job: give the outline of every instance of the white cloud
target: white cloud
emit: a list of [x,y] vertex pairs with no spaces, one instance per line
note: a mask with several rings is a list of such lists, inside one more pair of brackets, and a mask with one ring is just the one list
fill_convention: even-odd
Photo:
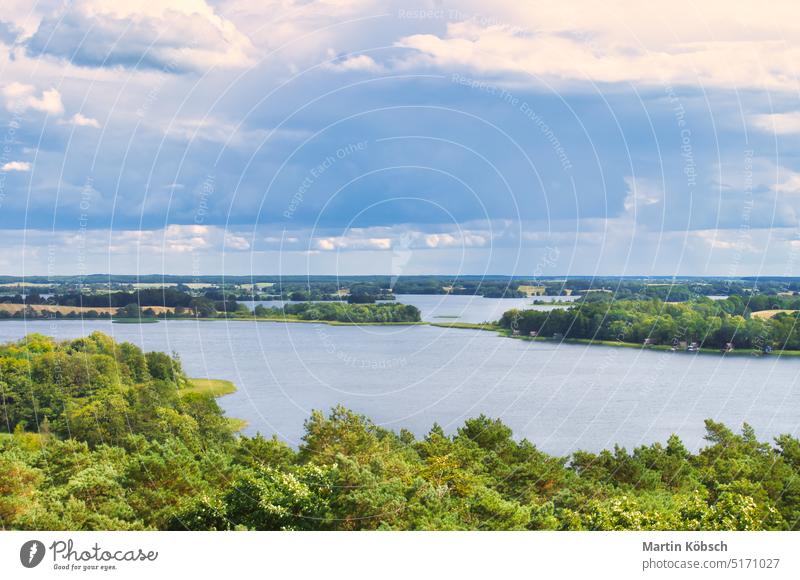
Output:
[[800,173],[790,172],[789,177],[784,181],[773,186],[772,187],[773,191],[780,193],[800,193]]
[[76,113],[67,121],[62,121],[61,124],[72,124],[76,126],[98,128],[100,128],[100,123],[96,119],[87,117],[80,113]]
[[382,251],[391,249],[393,241],[389,238],[364,238],[344,236],[334,236],[317,239],[314,242],[314,247],[318,250],[324,251],[345,250],[377,250]]
[[415,249],[427,250],[469,247],[476,248],[487,246],[492,237],[490,232],[467,230],[455,230],[451,232],[428,232],[412,229],[405,225],[387,226],[378,226],[367,228],[353,228],[344,235],[319,237],[313,239],[311,245],[315,250],[324,251],[370,250],[375,251],[405,251]]
[[10,172],[14,171],[19,172],[25,172],[30,171],[31,165],[29,162],[15,161],[4,163],[4,165],[0,168],[0,171],[6,172]]
[[240,124],[236,124],[212,117],[192,119],[173,119],[164,129],[166,135],[173,139],[189,142],[198,140],[224,144],[235,147],[256,147],[262,144],[268,137],[272,139],[297,139],[309,135],[306,131],[287,129],[270,130],[266,128],[252,129]]
[[711,230],[698,230],[692,233],[692,237],[696,240],[703,242],[713,249],[728,250],[737,250],[742,252],[755,253],[759,251],[758,247],[753,242],[753,237],[750,232],[743,232],[731,230],[709,229]]
[[[384,71],[383,67],[376,62],[373,58],[364,54],[338,59],[325,66],[330,69],[341,72],[357,71],[377,73]],[[329,50],[329,56],[333,57],[333,51]]]
[[[220,229],[211,226],[172,224],[161,230],[116,230],[111,232],[111,242],[105,241],[107,252],[129,253],[133,247],[139,252],[156,254],[167,253],[186,253],[207,250],[214,246],[212,238],[220,238]],[[87,243],[78,235],[74,235],[70,243]],[[97,247],[103,249],[103,243],[97,243]]]
[[430,248],[472,247],[481,247],[486,246],[488,241],[485,236],[467,232],[460,232],[455,234],[444,233],[426,234],[422,236],[423,238],[425,247]]
[[36,89],[34,86],[17,82],[13,82],[2,88],[7,110],[21,113],[31,109],[56,116],[63,114],[64,108],[59,91],[55,89],[49,89],[42,91],[41,96],[36,96]]
[[790,112],[786,113],[761,114],[752,116],[750,120],[753,127],[763,131],[780,135],[796,134],[800,133],[800,112]]
[[76,0],[63,5],[57,11],[42,18],[36,30],[27,41],[26,48],[31,55],[48,55],[68,60],[80,66],[101,67],[151,68],[171,72],[204,71],[212,67],[229,68],[249,66],[253,63],[253,47],[249,39],[230,21],[220,16],[203,0],[127,0],[123,2],[108,2],[104,0]]
[[245,251],[250,249],[250,243],[247,238],[237,235],[230,233],[226,233],[225,238],[225,247],[228,249],[238,251]]
[[780,1],[766,9],[763,4],[750,0],[731,8],[730,3],[715,1],[705,2],[701,9],[689,2],[679,0],[660,7],[628,0],[597,3],[586,0],[574,2],[562,7],[554,4],[503,3],[493,7],[493,21],[471,19],[448,23],[445,34],[413,34],[398,40],[397,46],[413,49],[416,53],[406,59],[405,66],[425,65],[497,76],[506,81],[527,82],[543,79],[554,85],[578,82],[605,83],[630,83],[659,86],[666,84],[790,91],[797,91],[797,63],[800,59],[800,46],[796,43],[800,30],[793,3]]
[[628,188],[624,202],[624,208],[626,212],[631,212],[644,206],[653,205],[657,204],[663,201],[664,195],[662,187],[650,180],[639,177],[635,178],[628,176],[624,180]]
[[208,248],[210,245],[209,237],[211,230],[210,226],[194,225],[180,225],[174,224],[166,227],[164,231],[163,240],[163,246],[166,251],[184,253]]
[[261,143],[268,133],[264,130],[248,131],[243,127],[211,117],[194,119],[174,119],[165,129],[166,134],[171,138],[183,141],[203,140],[212,142],[236,144],[246,140]]

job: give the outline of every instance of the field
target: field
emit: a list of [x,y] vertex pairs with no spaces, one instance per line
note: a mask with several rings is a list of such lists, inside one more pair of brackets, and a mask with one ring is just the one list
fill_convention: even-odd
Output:
[[18,287],[35,288],[49,288],[54,284],[46,283],[18,282],[15,282],[13,283],[6,283],[0,284],[0,287],[7,288],[9,287],[14,288]]
[[[1,303],[0,310],[12,314],[22,311],[27,307],[32,309],[37,312],[43,312],[67,314],[72,313],[85,313],[93,310],[98,313],[115,315],[119,308],[105,307],[87,307],[65,306],[41,305],[33,305],[13,304]],[[157,314],[162,314],[165,312],[174,312],[174,307],[150,306],[143,306],[142,310],[151,309]]]
[[540,295],[545,295],[546,289],[544,286],[520,285],[517,289],[518,292],[526,294],[528,297]]
[[273,287],[276,283],[268,282],[261,282],[253,284],[240,284],[241,288],[245,290],[259,290]]
[[780,313],[785,313],[789,314],[797,312],[797,310],[777,309],[772,310],[765,310],[753,312],[750,317],[762,319],[767,319],[771,318]]

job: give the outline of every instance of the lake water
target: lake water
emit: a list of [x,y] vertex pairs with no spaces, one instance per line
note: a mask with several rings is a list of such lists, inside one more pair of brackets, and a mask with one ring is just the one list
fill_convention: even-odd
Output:
[[[64,339],[81,336],[97,329],[146,349],[179,353],[189,376],[231,379],[240,390],[219,400],[229,415],[249,420],[248,433],[275,434],[296,445],[302,435],[302,423],[312,409],[328,409],[339,402],[392,429],[407,428],[422,436],[435,421],[451,433],[467,418],[482,413],[505,420],[519,437],[526,437],[548,453],[564,454],[577,449],[598,450],[618,443],[627,447],[664,440],[675,431],[691,449],[702,447],[705,417],[721,421],[736,429],[747,420],[762,439],[781,433],[797,433],[800,422],[800,359],[729,357],[513,340],[482,331],[449,329],[426,326],[361,327],[241,321],[173,321],[139,325],[113,324],[107,321],[15,321],[0,321],[0,342],[15,340],[34,331]],[[427,319],[433,312],[464,316],[458,320],[477,321],[495,318],[496,305],[481,303],[470,297],[426,297]],[[506,309],[515,300],[500,300]]]
[[[554,302],[554,304],[533,304],[533,298],[516,298],[498,299],[484,298],[480,296],[446,295],[397,295],[397,303],[413,305],[420,309],[423,321],[432,322],[461,322],[476,323],[497,321],[505,311],[512,309],[525,309],[548,310],[567,307],[578,297],[566,296],[538,296],[536,300]],[[249,301],[243,302],[252,310],[258,303],[267,307],[275,307],[279,308],[291,302],[276,300],[274,301]]]

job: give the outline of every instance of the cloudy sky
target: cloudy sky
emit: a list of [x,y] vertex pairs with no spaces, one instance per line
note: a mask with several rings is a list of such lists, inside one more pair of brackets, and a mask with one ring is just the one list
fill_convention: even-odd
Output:
[[546,275],[800,275],[800,99],[800,19],[794,2],[693,2],[643,3],[633,0],[546,2],[405,2],[358,0],[203,0],[51,1],[6,0],[0,20],[0,274],[146,273],[226,274],[405,274],[440,273]]

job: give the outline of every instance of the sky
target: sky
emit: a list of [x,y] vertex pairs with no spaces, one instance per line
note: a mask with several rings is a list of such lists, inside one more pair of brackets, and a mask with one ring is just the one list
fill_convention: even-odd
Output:
[[800,10],[791,2],[723,1],[643,3],[631,0],[548,2],[305,0],[5,1],[0,21],[0,271],[5,275],[123,274],[456,274],[689,276],[800,275],[800,82]]

